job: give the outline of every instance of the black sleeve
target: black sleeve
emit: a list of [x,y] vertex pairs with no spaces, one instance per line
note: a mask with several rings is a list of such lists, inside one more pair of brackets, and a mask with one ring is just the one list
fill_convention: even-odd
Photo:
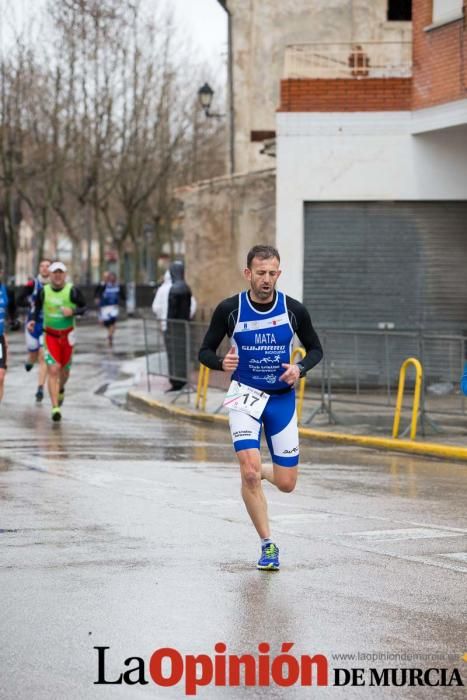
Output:
[[34,282],[29,282],[22,288],[18,295],[17,300],[17,307],[29,307],[28,297],[30,297],[34,290]]
[[38,294],[37,295],[34,306],[34,312],[33,319],[37,324],[40,320],[40,312],[42,311],[44,299],[44,288],[41,288]]
[[305,306],[301,303],[294,299],[287,297],[287,305],[292,326],[306,352],[305,357],[299,361],[304,368],[305,373],[307,372],[319,363],[323,356],[323,350],[317,334],[313,327],[310,316]]
[[70,295],[70,299],[77,307],[74,312],[74,315],[79,316],[83,315],[87,309],[86,306],[86,302],[84,297],[82,293],[78,288],[73,286]]
[[8,305],[8,313],[10,321],[15,321],[16,317],[16,305],[15,294],[14,289],[9,288],[7,289]]
[[94,299],[100,299],[100,298],[102,295],[104,289],[104,285],[101,283],[100,283],[95,287],[94,294]]
[[226,335],[231,336],[234,328],[233,317],[235,313],[235,307],[238,307],[238,295],[225,300],[218,305],[213,314],[210,325],[202,343],[199,353],[199,361],[208,368],[222,371],[222,362],[223,358],[216,355],[217,349]]

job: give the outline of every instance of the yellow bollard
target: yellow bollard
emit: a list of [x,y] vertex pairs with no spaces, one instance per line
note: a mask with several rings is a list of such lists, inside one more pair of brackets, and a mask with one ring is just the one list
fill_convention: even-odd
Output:
[[207,394],[209,379],[210,369],[207,367],[201,364],[199,371],[197,387],[196,404],[195,403],[196,409],[200,409],[200,402],[203,411],[205,410]]
[[398,436],[405,383],[406,369],[410,363],[415,367],[416,373],[414,395],[414,399],[412,411],[412,417],[410,435],[410,439],[415,439],[417,430],[417,425],[419,412],[421,389],[421,385],[423,374],[423,369],[419,360],[415,358],[407,358],[403,363],[400,370],[398,391],[393,426],[392,436],[395,440]]
[[[297,395],[297,418],[299,424],[301,420],[306,380],[304,376],[300,381],[298,390]],[[306,352],[302,347],[298,347],[293,350],[291,360],[291,364],[294,364],[297,355],[300,355],[301,359],[305,358]]]

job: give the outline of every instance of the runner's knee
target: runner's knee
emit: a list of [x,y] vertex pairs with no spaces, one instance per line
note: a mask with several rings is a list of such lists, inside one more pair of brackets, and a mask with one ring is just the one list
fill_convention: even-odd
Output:
[[281,491],[286,493],[290,493],[295,489],[297,478],[296,470],[289,471],[288,469],[280,468],[279,472],[277,468],[274,471],[274,482],[277,488]]
[[261,483],[261,463],[256,454],[243,454],[239,459],[241,468],[242,480],[246,487],[254,489]]
[[252,468],[248,468],[242,471],[242,481],[245,486],[249,489],[253,490],[259,487],[261,483],[261,474],[256,469]]
[[284,492],[289,493],[293,491],[295,489],[296,483],[295,481],[291,482],[287,481],[289,482],[280,483],[276,483],[277,488],[281,491]]

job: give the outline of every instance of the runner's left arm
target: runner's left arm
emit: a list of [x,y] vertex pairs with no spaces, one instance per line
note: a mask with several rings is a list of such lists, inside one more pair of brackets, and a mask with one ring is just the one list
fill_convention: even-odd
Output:
[[313,327],[310,316],[305,306],[301,303],[287,296],[287,305],[292,326],[306,352],[305,357],[298,362],[303,368],[302,376],[305,374],[320,362],[323,356],[323,350],[317,334]]
[[81,291],[76,287],[72,287],[70,295],[70,300],[76,305],[76,309],[74,311],[74,316],[81,316],[87,311],[87,307],[85,299]]

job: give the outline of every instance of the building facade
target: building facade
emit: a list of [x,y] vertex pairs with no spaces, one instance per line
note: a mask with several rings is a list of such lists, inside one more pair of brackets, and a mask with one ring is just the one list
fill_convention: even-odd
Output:
[[351,42],[318,46],[312,41],[298,50],[292,46],[286,56],[277,117],[277,243],[283,257],[282,289],[306,302],[318,327],[375,329],[388,324],[396,329],[428,328],[461,331],[467,327],[467,163],[466,0],[412,0],[413,48],[408,51],[405,38],[392,42],[366,41],[367,37],[354,35]]
[[[242,274],[247,250],[257,243],[281,242],[286,232],[276,231],[276,112],[283,99],[282,78],[288,75],[307,78],[310,70],[308,46],[314,42],[316,62],[312,69],[324,80],[329,73],[329,63],[323,62],[322,55],[331,44],[336,48],[330,65],[348,64],[350,52],[355,75],[366,69],[358,64],[366,59],[358,51],[358,41],[374,43],[384,55],[377,60],[402,64],[405,57],[398,53],[410,51],[412,27],[410,17],[399,2],[383,0],[240,0],[217,0],[225,10],[229,28],[229,101],[227,112],[231,174],[212,182],[192,183],[176,193],[183,211],[182,227],[186,248],[187,271],[202,307],[210,308],[221,297],[236,291],[243,282]],[[203,273],[197,270],[200,260],[216,258],[230,266],[228,278],[208,281]],[[410,64],[405,56],[406,67]]]

